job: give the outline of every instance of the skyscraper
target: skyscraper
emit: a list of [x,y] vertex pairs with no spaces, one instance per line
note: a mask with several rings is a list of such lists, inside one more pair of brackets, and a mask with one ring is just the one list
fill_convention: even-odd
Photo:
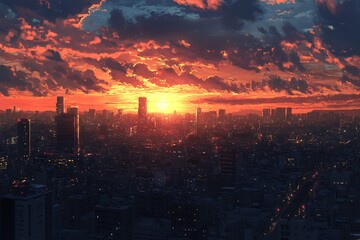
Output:
[[0,239],[13,240],[23,239],[30,240],[52,240],[52,201],[51,192],[43,185],[30,185],[25,181],[14,181],[11,193],[0,198]]
[[282,121],[286,119],[286,109],[284,108],[276,108],[275,111],[275,120]]
[[271,115],[271,110],[269,109],[263,109],[263,114],[262,115],[263,119],[270,119]]
[[147,98],[145,97],[139,97],[138,102],[138,118],[140,123],[145,123],[147,118]]
[[57,99],[56,107],[56,111],[57,115],[63,114],[65,110],[65,101],[63,96],[58,96]]
[[226,110],[224,109],[219,109],[219,113],[218,118],[222,120],[225,119],[226,115]]
[[30,157],[31,155],[31,128],[30,119],[18,119],[18,149],[19,157],[25,159]]
[[77,114],[77,110],[70,108],[69,107],[68,112],[69,113],[58,115],[56,119],[57,127],[57,146],[60,151],[64,153],[75,153],[75,154],[79,152],[79,115]]
[[200,124],[202,115],[202,109],[201,108],[197,108],[196,113],[196,123],[199,124]]
[[80,124],[79,120],[80,120],[79,114],[79,110],[77,106],[72,106],[67,109],[67,114],[69,115],[73,115],[75,118],[75,152],[77,152],[79,151],[79,147],[80,143],[79,144],[80,138],[79,139],[80,128]]
[[287,120],[290,120],[292,117],[292,108],[287,108],[286,115]]

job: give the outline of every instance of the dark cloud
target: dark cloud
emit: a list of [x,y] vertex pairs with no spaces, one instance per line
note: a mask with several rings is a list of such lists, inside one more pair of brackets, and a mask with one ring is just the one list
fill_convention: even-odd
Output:
[[319,103],[329,103],[333,104],[335,102],[339,102],[339,103],[351,100],[359,102],[358,107],[360,103],[360,95],[356,94],[337,94],[335,95],[314,96],[288,97],[262,98],[251,98],[253,99],[245,98],[235,98],[213,97],[209,97],[197,99],[192,101],[193,104],[214,104],[237,105],[249,105],[272,104],[282,104],[280,103],[289,104],[307,104],[305,103],[313,104],[314,102]]
[[42,89],[40,89],[40,80],[36,78],[32,78],[28,76],[25,72],[21,71],[16,71],[14,70],[10,67],[2,65],[0,65],[0,93],[5,96],[9,96],[9,91],[10,89],[22,91],[28,91],[32,92],[34,96],[42,96],[47,94],[47,92]]
[[47,59],[55,61],[62,62],[63,60],[59,52],[50,49],[46,51],[45,56]]
[[165,35],[167,40],[171,40],[188,39],[190,40],[200,38],[203,40],[217,35],[219,30],[232,31],[233,29],[240,30],[244,24],[243,20],[254,21],[259,14],[262,14],[262,10],[257,0],[237,0],[235,1],[229,0],[224,2],[220,8],[214,11],[207,11],[192,9],[192,11],[200,16],[199,19],[191,19],[183,16],[165,12],[152,12],[150,16],[140,16],[136,17],[135,21],[129,21],[125,16],[122,9],[114,9],[111,11],[111,15],[108,21],[110,27],[118,32],[122,38],[132,38],[136,37],[158,39],[162,39]]
[[57,18],[65,18],[70,15],[74,15],[82,12],[93,4],[101,1],[99,0],[78,0],[74,1],[70,0],[65,0],[61,1],[57,0],[0,0],[0,4],[1,3],[10,7],[21,17],[33,17],[44,18],[53,21]]
[[47,57],[48,60],[39,63],[32,61],[24,61],[22,64],[28,71],[33,73],[38,72],[41,77],[45,80],[37,84],[48,91],[55,91],[61,89],[66,89],[70,91],[77,91],[79,90],[85,93],[94,92],[102,92],[106,90],[100,85],[106,85],[106,82],[98,79],[97,78],[92,70],[87,70],[84,72],[71,68],[67,62],[63,61],[57,61],[60,59],[54,59],[53,54],[57,55],[55,51],[50,51],[52,57]]
[[326,5],[319,5],[318,8],[319,17],[318,21],[322,30],[322,35],[323,41],[329,45],[337,54],[349,56],[350,55],[360,55],[360,30],[360,0],[346,0],[338,3],[335,11],[331,11]]

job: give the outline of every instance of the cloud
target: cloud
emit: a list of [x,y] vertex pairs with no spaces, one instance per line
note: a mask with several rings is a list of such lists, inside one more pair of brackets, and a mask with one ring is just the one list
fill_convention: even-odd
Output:
[[318,22],[321,28],[322,32],[322,38],[325,43],[339,55],[351,56],[360,54],[360,30],[360,2],[357,0],[348,0],[342,1],[336,4],[334,0],[318,0]]
[[94,4],[100,2],[100,0],[83,0],[69,1],[47,0],[0,0],[0,3],[10,7],[18,15],[22,17],[39,18],[47,19],[53,21],[54,21],[58,18],[65,18],[71,15],[75,15],[80,13]]
[[360,106],[360,94],[335,94],[337,95],[315,96],[304,96],[292,97],[256,98],[252,98],[222,97],[210,97],[200,98],[192,101],[193,104],[212,104],[235,105],[252,105],[273,104],[313,104],[314,102],[318,103],[322,103],[333,104],[334,102],[343,103],[346,101],[356,101],[358,102],[357,106]]
[[173,0],[177,3],[183,5],[190,6],[202,9],[212,10],[216,10],[223,4],[223,0]]
[[22,91],[28,91],[32,92],[34,96],[42,96],[47,94],[47,92],[42,90],[38,88],[39,86],[39,79],[29,77],[25,72],[21,71],[16,71],[10,67],[2,65],[0,65],[0,93],[5,96],[9,96],[10,95],[9,91],[10,89]]

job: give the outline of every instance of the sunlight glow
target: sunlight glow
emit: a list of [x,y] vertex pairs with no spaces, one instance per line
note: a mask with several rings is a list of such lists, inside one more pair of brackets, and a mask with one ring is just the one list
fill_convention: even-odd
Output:
[[169,102],[165,99],[160,99],[156,104],[157,108],[159,111],[164,113],[169,111]]

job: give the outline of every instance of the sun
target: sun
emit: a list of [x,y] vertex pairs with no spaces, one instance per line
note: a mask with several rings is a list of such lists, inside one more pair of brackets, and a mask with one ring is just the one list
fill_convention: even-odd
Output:
[[157,108],[160,112],[168,112],[169,110],[169,104],[168,100],[164,99],[160,99],[156,104]]

